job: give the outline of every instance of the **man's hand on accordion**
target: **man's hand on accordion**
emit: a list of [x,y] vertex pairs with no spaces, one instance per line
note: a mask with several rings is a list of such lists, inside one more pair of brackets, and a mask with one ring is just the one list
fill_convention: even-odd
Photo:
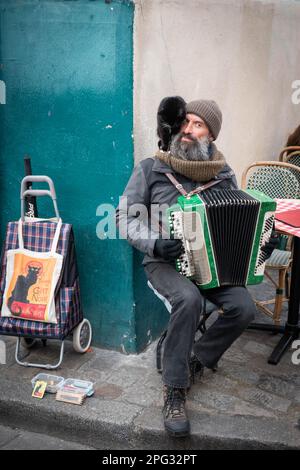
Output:
[[269,242],[265,243],[265,245],[263,245],[261,249],[263,250],[266,255],[266,259],[270,258],[271,255],[274,249],[278,248],[280,243],[279,235],[277,234],[275,230],[273,230],[270,237]]
[[157,239],[155,243],[154,250],[154,255],[161,258],[165,259],[167,261],[174,261],[179,257],[183,250],[183,248],[182,241],[177,239]]

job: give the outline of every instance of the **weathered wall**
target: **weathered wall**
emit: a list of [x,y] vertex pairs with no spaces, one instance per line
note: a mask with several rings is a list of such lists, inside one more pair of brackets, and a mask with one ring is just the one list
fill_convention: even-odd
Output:
[[219,104],[223,113],[223,127],[216,143],[236,172],[239,178],[244,167],[255,160],[276,159],[289,134],[300,122],[300,105],[291,104],[292,82],[300,78],[300,1],[266,1],[242,0],[163,0],[136,0],[134,69],[135,73],[134,106],[135,134],[135,161],[153,154],[156,147],[155,123],[157,106],[162,97],[178,94],[189,100],[200,98],[215,99]]
[[1,233],[3,238],[6,221],[19,218],[19,196],[20,182],[24,174],[23,157],[26,153],[31,155],[34,174],[48,174],[55,182],[62,219],[74,225],[79,265],[84,315],[92,321],[95,343],[128,351],[135,351],[135,313],[133,295],[132,251],[125,241],[99,240],[96,236],[97,217],[95,208],[104,201],[116,205],[131,172],[133,164],[132,123],[132,55],[133,3],[125,1],[115,1],[109,4],[102,1],[79,0],[75,1],[0,0],[1,46],[0,79],[5,81],[7,91],[6,104],[0,107],[0,127],[1,131],[0,162]]

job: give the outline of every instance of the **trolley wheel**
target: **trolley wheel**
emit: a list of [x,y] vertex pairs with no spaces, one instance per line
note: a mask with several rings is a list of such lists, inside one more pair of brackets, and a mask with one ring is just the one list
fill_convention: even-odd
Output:
[[81,353],[85,353],[89,348],[91,343],[92,337],[92,330],[90,322],[86,319],[83,319],[74,330],[73,333],[73,347],[75,351]]
[[22,337],[21,339],[21,343],[23,347],[27,349],[31,349],[37,342],[37,340],[36,338],[26,337]]

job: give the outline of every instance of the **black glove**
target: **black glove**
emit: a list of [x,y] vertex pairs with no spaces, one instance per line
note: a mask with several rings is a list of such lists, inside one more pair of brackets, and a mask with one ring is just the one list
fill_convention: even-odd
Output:
[[154,250],[154,255],[161,258],[165,259],[167,261],[173,261],[181,255],[183,251],[183,248],[182,241],[177,239],[166,239],[168,240],[162,239],[157,239],[155,243]]
[[273,230],[270,237],[269,242],[265,243],[266,244],[262,246],[262,250],[266,255],[266,259],[270,258],[271,255],[274,249],[276,249],[279,247],[280,241],[279,235]]
[[162,100],[158,108],[157,117],[157,134],[160,139],[158,143],[159,148],[165,151],[169,149],[170,144],[172,136],[178,133],[185,118],[186,114],[186,104],[183,98],[177,96],[172,97],[167,97]]

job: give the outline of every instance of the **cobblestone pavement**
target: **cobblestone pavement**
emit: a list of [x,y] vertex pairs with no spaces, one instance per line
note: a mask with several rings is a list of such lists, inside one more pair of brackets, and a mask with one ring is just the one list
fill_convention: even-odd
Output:
[[[7,345],[7,365],[0,365],[1,376],[0,387],[0,423],[6,426],[24,428],[30,431],[47,434],[92,447],[105,449],[148,448],[158,449],[187,448],[300,448],[300,366],[292,363],[292,350],[288,351],[277,366],[267,364],[267,358],[281,337],[267,332],[247,330],[222,357],[216,374],[206,369],[202,379],[193,386],[189,392],[187,407],[191,422],[192,438],[175,442],[166,436],[163,427],[161,413],[162,402],[161,379],[155,368],[155,350],[156,342],[151,344],[146,351],[138,355],[124,355],[118,352],[94,348],[83,356],[74,352],[71,343],[67,341],[62,367],[53,374],[95,381],[95,395],[87,399],[81,407],[57,402],[54,395],[48,394],[42,400],[32,399],[30,379],[41,370],[17,366],[14,357],[15,338],[2,337]],[[48,341],[46,348],[41,343],[31,352],[30,360],[49,362],[58,356],[59,344],[55,341]],[[269,284],[264,283],[264,289],[251,288],[252,293],[268,295]],[[5,445],[14,445],[19,441],[17,436]],[[258,320],[269,321],[266,317],[258,314]],[[58,449],[62,445],[57,440]]]

